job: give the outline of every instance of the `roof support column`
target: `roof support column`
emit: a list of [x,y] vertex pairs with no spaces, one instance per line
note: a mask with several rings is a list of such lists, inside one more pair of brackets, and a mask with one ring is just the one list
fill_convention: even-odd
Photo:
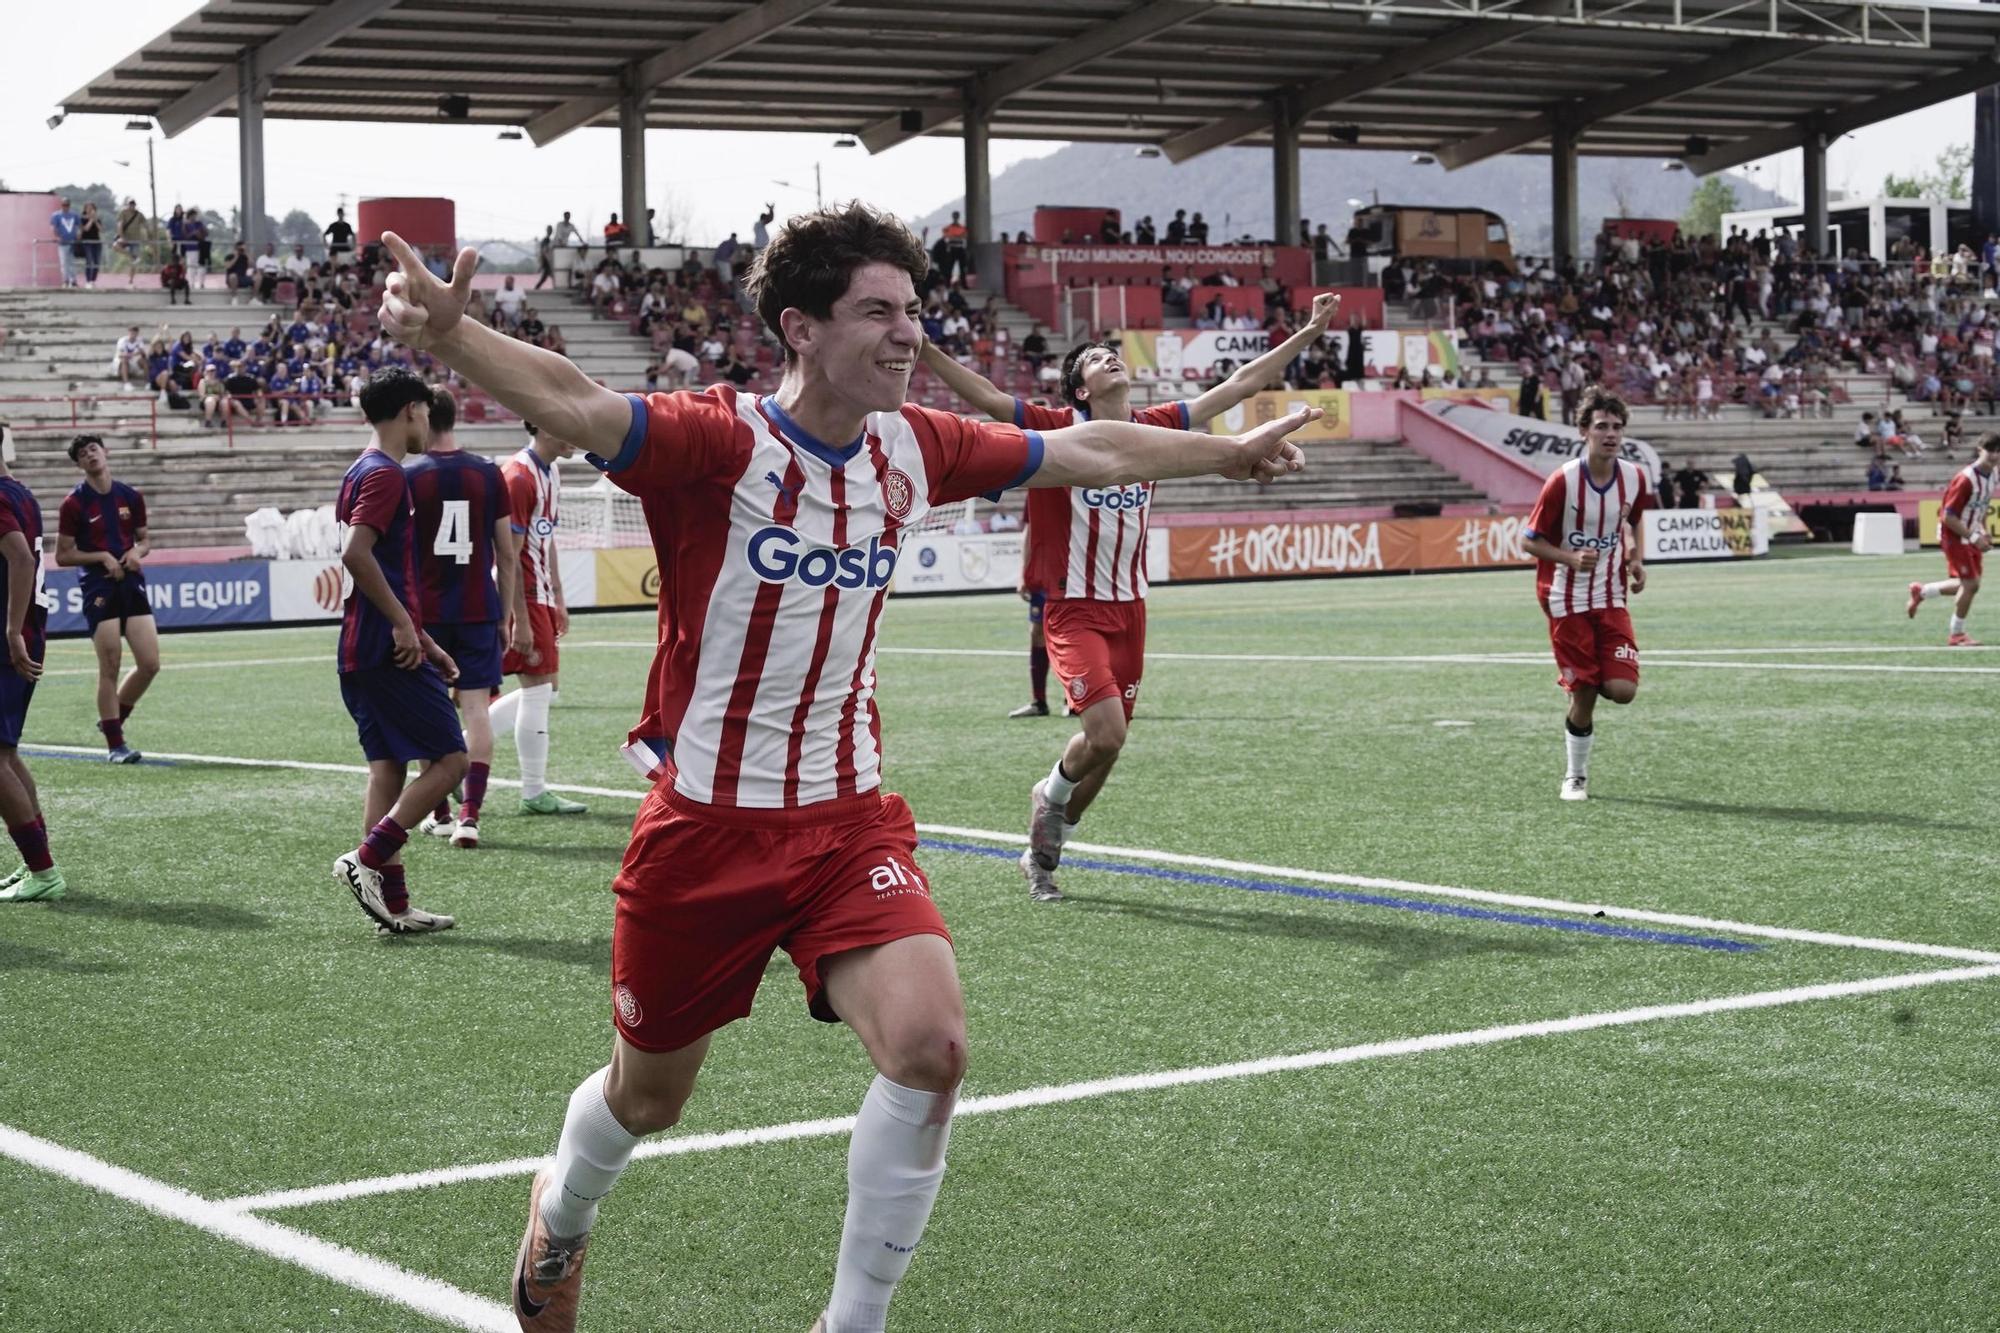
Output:
[[962,119],[963,131],[965,190],[965,209],[964,224],[968,231],[968,252],[976,253],[976,247],[994,242],[991,197],[990,162],[990,108],[979,104],[968,94]]
[[621,199],[624,220],[629,229],[632,245],[646,248],[653,244],[647,217],[647,197],[645,136],[650,90],[632,85],[628,74],[626,86],[619,100],[619,131],[621,155]]
[[1972,227],[1975,242],[1982,243],[1989,236],[2000,235],[2000,87],[1986,87],[1974,96],[1974,151],[1971,178]]
[[1828,198],[1826,168],[1827,137],[1818,127],[1810,127],[1803,137],[1803,210],[1806,236],[1802,245],[1816,254],[1828,255]]
[[1300,218],[1301,206],[1299,118],[1290,98],[1280,97],[1273,102],[1272,138],[1273,142],[1273,204],[1274,212],[1273,241],[1278,245],[1299,244],[1294,232]]
[[265,201],[265,169],[262,97],[265,88],[260,86],[254,49],[245,49],[237,59],[238,89],[239,204],[238,237],[253,254],[266,242],[275,242],[275,237],[264,235]]
[[1577,129],[1565,116],[1557,116],[1551,138],[1550,151],[1554,256],[1558,270],[1565,264],[1579,260],[1578,247],[1579,222]]

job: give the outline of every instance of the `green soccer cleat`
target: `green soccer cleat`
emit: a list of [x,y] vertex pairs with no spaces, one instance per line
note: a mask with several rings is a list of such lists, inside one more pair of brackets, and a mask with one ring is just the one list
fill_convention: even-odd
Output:
[[66,883],[59,868],[52,866],[46,870],[28,873],[23,879],[0,890],[0,902],[53,901],[62,897],[66,888]]
[[26,878],[31,873],[23,861],[15,867],[4,879],[0,879],[0,890],[11,888]]
[[552,791],[546,790],[532,798],[524,798],[519,805],[522,814],[539,815],[581,814],[588,810],[584,804],[562,798]]

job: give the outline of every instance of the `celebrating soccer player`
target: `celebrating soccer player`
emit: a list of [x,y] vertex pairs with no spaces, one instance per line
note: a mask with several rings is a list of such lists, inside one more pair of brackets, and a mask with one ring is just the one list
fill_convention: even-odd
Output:
[[[1019,860],[1032,900],[1050,902],[1063,899],[1054,877],[1064,843],[1099,794],[1125,745],[1143,674],[1147,580],[1145,554],[1152,481],[1114,486],[1037,489],[1029,496],[1024,588],[1040,588],[1045,598],[1040,627],[1048,657],[1081,724],[1046,777],[1031,790],[1030,845]],[[1325,292],[1314,299],[1311,317],[1297,332],[1194,399],[1133,411],[1129,404],[1131,379],[1117,348],[1101,341],[1078,344],[1064,358],[1060,385],[1068,407],[1044,408],[1014,398],[928,343],[922,350],[924,364],[961,398],[990,417],[1033,430],[1055,430],[1083,420],[1128,421],[1182,429],[1205,424],[1277,380],[1291,360],[1319,340],[1338,310],[1339,296]]]
[[1955,474],[1945,489],[1940,508],[1940,544],[1950,577],[1942,581],[1910,584],[1907,615],[1914,618],[1922,601],[1949,594],[1956,598],[1948,630],[1948,647],[1979,646],[1966,630],[1966,619],[1980,586],[1983,569],[1983,553],[1992,545],[1986,517],[1991,503],[1996,463],[2000,463],[2000,433],[1988,432],[1975,443],[1975,461]]
[[493,730],[502,733],[513,730],[521,776],[521,812],[532,815],[585,813],[586,805],[562,797],[547,788],[550,706],[558,682],[560,637],[568,632],[568,620],[555,535],[560,520],[557,460],[574,456],[575,446],[528,421],[529,442],[501,467],[508,495],[513,530],[519,545],[516,637],[523,642],[508,647],[502,670],[518,677],[518,687],[492,704]]
[[[68,456],[83,470],[84,478],[62,502],[58,515],[57,564],[79,567],[83,608],[98,662],[97,707],[110,763],[137,763],[142,755],[125,742],[124,724],[160,669],[159,642],[155,616],[147,594],[143,561],[149,553],[145,501],[138,490],[113,478],[107,449],[99,435],[79,434],[69,443]],[[132,647],[134,665],[121,684],[118,679],[122,652],[121,639]]]
[[936,1199],[966,1046],[964,1009],[949,936],[916,857],[916,829],[907,803],[883,792],[874,657],[901,536],[933,507],[1016,484],[1112,487],[1203,472],[1268,479],[1303,465],[1285,436],[1316,414],[1305,410],[1237,438],[1095,421],[1043,435],[903,404],[921,338],[915,284],[929,268],[923,245],[896,219],[855,203],[795,217],[751,263],[744,290],[785,349],[784,381],[770,398],[717,388],[638,397],[603,389],[567,360],[462,318],[478,256],[463,250],[446,285],[392,232],[382,238],[401,268],[388,282],[380,317],[389,334],[424,349],[545,430],[585,448],[621,488],[645,498],[668,611],[664,688],[672,761],[641,807],[619,876],[612,948],[613,1058],[574,1091],[553,1164],[536,1177],[511,1289],[516,1319],[532,1333],[574,1329],[588,1238],[599,1205],[643,1138],[678,1122],[715,1030],[747,1014],[773,949],[785,947],[797,967],[812,1015],[852,1027],[877,1070],[851,1134],[847,1214],[829,1301],[816,1326],[828,1333],[878,1333]]
[[[419,933],[450,929],[455,919],[410,905],[401,854],[410,829],[466,774],[466,745],[448,691],[457,666],[423,629],[415,523],[403,458],[425,451],[434,396],[420,377],[402,366],[379,370],[360,394],[361,409],[372,428],[371,442],[343,479],[335,514],[344,530],[342,563],[354,580],[343,617],[338,656],[342,698],[355,722],[369,768],[363,842],[334,861],[333,875],[384,933]],[[406,787],[407,765],[423,760],[428,766]]]
[[1522,545],[1537,561],[1537,594],[1546,615],[1562,688],[1570,694],[1565,726],[1567,769],[1559,794],[1564,801],[1585,801],[1596,702],[1601,697],[1621,705],[1632,702],[1639,684],[1639,659],[1626,594],[1642,592],[1646,582],[1643,554],[1636,539],[1640,515],[1654,503],[1645,469],[1619,457],[1629,412],[1622,398],[1594,385],[1583,392],[1576,417],[1586,451],[1550,475],[1531,514]]
[[46,611],[42,605],[44,538],[40,509],[31,491],[8,471],[14,447],[0,426],[0,560],[4,560],[5,578],[0,583],[0,609],[6,627],[7,652],[0,664],[0,815],[24,860],[0,882],[0,902],[48,901],[62,897],[66,881],[52,860],[46,824],[33,777],[17,751],[26,715],[44,666]]
[[449,838],[452,846],[467,849],[478,847],[480,812],[487,786],[493,750],[493,729],[488,715],[492,692],[502,681],[502,625],[514,631],[514,582],[518,575],[507,488],[498,465],[474,452],[460,449],[455,437],[456,403],[448,388],[435,387],[429,414],[430,440],[421,457],[405,467],[414,509],[423,628],[458,667],[455,694],[469,754],[463,801],[455,820],[445,799],[419,825],[421,832]]

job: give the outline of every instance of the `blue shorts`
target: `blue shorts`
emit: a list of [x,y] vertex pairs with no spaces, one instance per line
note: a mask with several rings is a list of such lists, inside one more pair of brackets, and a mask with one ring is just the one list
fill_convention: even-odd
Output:
[[88,628],[93,634],[101,622],[116,620],[121,628],[129,618],[154,615],[143,577],[129,574],[120,580],[92,580],[91,585],[83,589],[83,610]]
[[413,672],[389,664],[340,674],[343,701],[356,723],[362,750],[370,761],[434,760],[467,749],[446,682],[434,666],[427,663]]
[[1040,590],[1031,590],[1028,599],[1028,620],[1031,625],[1038,626],[1043,623],[1043,616],[1046,599],[1046,593]]
[[20,742],[29,706],[37,684],[21,676],[12,668],[11,663],[0,663],[0,747],[15,748]]
[[455,687],[461,690],[497,687],[502,681],[502,649],[499,626],[496,622],[453,624],[426,624],[425,629],[439,646],[453,658],[459,673]]

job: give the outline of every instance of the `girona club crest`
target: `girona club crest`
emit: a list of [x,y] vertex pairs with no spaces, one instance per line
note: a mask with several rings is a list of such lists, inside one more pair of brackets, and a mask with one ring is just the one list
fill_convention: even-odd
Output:
[[620,1019],[626,1027],[636,1027],[642,1019],[641,1007],[635,995],[627,986],[620,984],[614,988],[614,1001]]
[[1069,684],[1069,693],[1074,700],[1081,701],[1088,692],[1087,680],[1085,675],[1080,674],[1072,679]]
[[914,498],[914,485],[912,479],[900,469],[890,469],[884,478],[883,485],[885,507],[889,516],[898,520],[907,518],[912,509]]

